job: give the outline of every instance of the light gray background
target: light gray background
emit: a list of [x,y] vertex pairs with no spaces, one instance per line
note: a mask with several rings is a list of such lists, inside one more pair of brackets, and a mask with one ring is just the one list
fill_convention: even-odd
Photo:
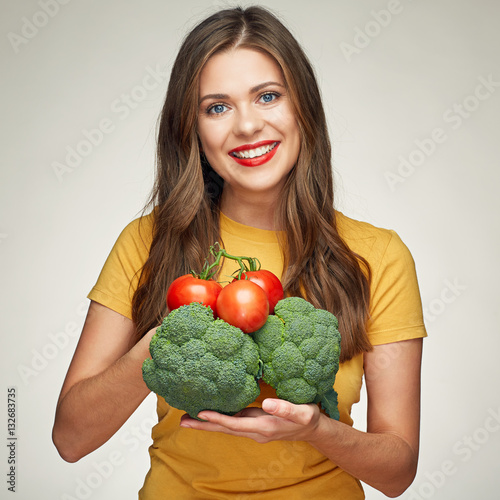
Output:
[[[424,348],[421,456],[418,477],[402,499],[497,499],[500,473],[499,318],[499,122],[500,102],[499,31],[500,5],[497,1],[440,0],[310,1],[270,0],[262,3],[277,11],[304,46],[318,73],[333,140],[338,207],[350,216],[396,230],[410,248],[416,262],[429,335]],[[148,451],[155,399],[151,397],[107,444],[76,464],[65,464],[58,456],[50,437],[56,400],[82,326],[89,292],[118,233],[141,209],[152,182],[155,128],[167,83],[167,74],[184,33],[197,21],[225,2],[167,1],[2,0],[0,27],[2,59],[0,213],[2,400],[2,435],[6,435],[6,387],[18,387],[18,499],[135,498],[149,465]],[[64,164],[70,147],[87,155],[70,171],[57,174],[53,165]],[[365,397],[354,410],[355,426],[364,429]],[[101,123],[108,132],[92,135],[95,145],[81,141]],[[381,494],[367,487],[367,499],[384,498]],[[387,172],[401,176],[391,189]],[[7,498],[7,484],[1,483],[0,498]],[[413,161],[413,167],[400,167],[404,159]],[[7,470],[7,447],[1,460]],[[155,69],[157,79],[145,78]]]

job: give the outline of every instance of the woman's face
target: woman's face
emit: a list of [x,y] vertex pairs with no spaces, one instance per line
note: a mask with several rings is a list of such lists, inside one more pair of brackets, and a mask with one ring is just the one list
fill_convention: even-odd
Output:
[[281,69],[271,57],[252,49],[239,48],[213,55],[203,68],[200,77],[200,98],[198,120],[198,132],[204,154],[213,168],[225,181],[225,197],[229,201],[228,196],[247,197],[255,193],[276,197],[297,160],[300,147],[299,129],[287,94]]

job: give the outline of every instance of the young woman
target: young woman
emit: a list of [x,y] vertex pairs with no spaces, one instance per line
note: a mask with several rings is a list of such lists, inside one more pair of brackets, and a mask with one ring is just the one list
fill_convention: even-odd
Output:
[[[158,134],[158,172],[149,213],[128,225],[119,237],[91,293],[88,315],[59,399],[53,433],[54,442],[65,461],[76,461],[108,441],[149,393],[140,375],[151,337],[166,313],[165,292],[175,277],[201,267],[210,245],[219,240],[231,254],[257,256],[265,268],[280,276],[287,295],[301,295],[316,306],[330,310],[339,318],[342,341],[341,366],[334,384],[339,396],[340,422],[329,418],[315,405],[296,405],[278,399],[270,387],[262,383],[260,397],[248,408],[231,417],[204,410],[200,415],[204,421],[193,420],[158,397],[159,423],[154,427],[150,469],[139,497],[144,499],[303,498],[363,499],[362,481],[393,497],[399,495],[413,482],[418,457],[421,348],[425,331],[414,264],[409,251],[394,232],[355,221],[334,210],[330,144],[321,99],[312,68],[298,43],[277,18],[261,7],[225,9],[204,20],[186,37],[173,67]],[[358,400],[364,375],[368,397],[367,433],[353,429],[349,410]],[[219,275],[230,275],[234,268],[225,263]]]

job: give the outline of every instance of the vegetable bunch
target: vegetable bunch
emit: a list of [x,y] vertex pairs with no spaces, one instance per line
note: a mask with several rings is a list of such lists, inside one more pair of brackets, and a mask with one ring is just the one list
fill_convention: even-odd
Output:
[[[174,281],[167,291],[167,304],[170,312],[157,330],[150,343],[151,358],[143,363],[143,378],[150,389],[164,398],[171,406],[185,411],[195,418],[201,410],[207,409],[233,415],[251,403],[260,395],[259,382],[261,378],[275,389],[278,397],[297,404],[314,402],[320,404],[330,417],[338,419],[337,394],[333,388],[339,366],[340,340],[337,318],[328,311],[316,308],[304,299],[297,297],[284,297],[282,286],[277,276],[261,268],[258,259],[228,255],[224,250],[211,247],[210,251],[214,258],[213,265],[206,262],[201,273],[184,275]],[[222,258],[234,259],[241,265],[233,280],[223,288],[213,279]]]

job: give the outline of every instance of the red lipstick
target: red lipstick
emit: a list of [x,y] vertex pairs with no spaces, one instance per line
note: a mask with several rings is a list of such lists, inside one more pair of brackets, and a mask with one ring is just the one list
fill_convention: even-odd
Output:
[[[271,160],[276,153],[279,146],[281,142],[275,141],[262,141],[252,144],[248,144],[240,146],[232,150],[228,153],[231,158],[241,165],[249,167],[253,167],[261,165]],[[243,158],[235,156],[234,153],[256,149],[265,146],[272,145],[275,144],[275,146],[270,151],[262,155],[252,158]]]

